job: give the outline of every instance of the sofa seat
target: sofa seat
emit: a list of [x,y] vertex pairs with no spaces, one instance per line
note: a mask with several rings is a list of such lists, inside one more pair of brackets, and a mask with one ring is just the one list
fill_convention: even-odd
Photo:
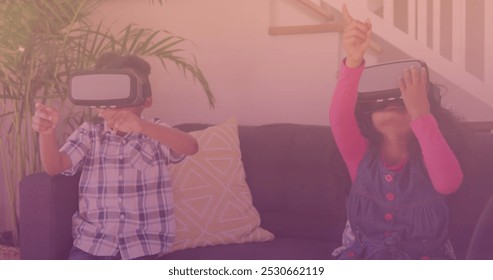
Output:
[[161,259],[172,260],[234,260],[238,259],[245,260],[292,260],[294,255],[298,260],[323,260],[332,259],[331,251],[339,246],[339,242],[333,242],[321,240],[286,238],[277,238],[272,241],[225,245],[212,246],[188,249],[177,251],[163,256]]
[[[267,242],[221,245],[186,249],[165,255],[162,259],[229,259],[233,260],[250,259],[332,259],[331,252],[341,243],[341,237],[347,219],[345,201],[350,188],[350,179],[328,126],[279,123],[256,126],[238,126],[241,155],[247,182],[251,192],[253,204],[260,214],[261,226],[275,235],[275,240]],[[20,183],[20,241],[21,259],[66,259],[72,245],[71,228],[71,216],[77,208],[77,193],[78,177],[55,176],[51,177],[43,173],[28,175]],[[476,224],[488,200],[493,194],[493,133],[473,133],[468,140],[467,159],[462,167],[464,172],[464,181],[459,191],[447,197],[450,214],[449,235],[458,258],[464,260]],[[209,126],[202,124],[186,124],[178,127],[185,131],[199,130]],[[484,249],[493,252],[493,248]]]

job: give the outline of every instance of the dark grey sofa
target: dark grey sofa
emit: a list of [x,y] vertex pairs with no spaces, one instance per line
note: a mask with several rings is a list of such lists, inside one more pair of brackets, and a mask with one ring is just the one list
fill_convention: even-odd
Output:
[[[331,259],[331,251],[339,245],[346,218],[345,201],[350,185],[349,177],[331,134],[330,127],[326,126],[287,124],[273,124],[258,126],[239,126],[239,133],[242,155],[247,181],[251,189],[254,204],[261,215],[262,227],[275,234],[275,240],[267,242],[203,247],[178,251],[165,255],[162,259]],[[66,259],[71,245],[71,217],[77,206],[77,189],[78,177],[49,176],[44,173],[29,175],[20,182],[20,242],[22,259]],[[465,258],[466,253],[475,224],[488,198],[493,192],[493,135],[486,133],[477,133],[471,137],[470,142],[472,160],[467,161],[464,184],[458,192],[448,197],[451,212],[450,235],[459,258]],[[207,125],[187,124],[178,127],[186,131],[201,129]]]

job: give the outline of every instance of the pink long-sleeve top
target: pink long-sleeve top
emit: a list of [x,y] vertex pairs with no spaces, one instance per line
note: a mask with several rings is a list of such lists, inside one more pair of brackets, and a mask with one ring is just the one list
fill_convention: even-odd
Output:
[[[350,68],[346,66],[344,60],[341,66],[337,83],[331,103],[329,116],[332,130],[336,143],[347,166],[352,182],[355,181],[357,169],[368,148],[368,141],[361,133],[354,113],[357,100],[357,90],[359,81],[364,69],[364,62],[359,68]],[[419,142],[423,155],[423,159],[431,181],[436,191],[442,194],[449,194],[455,192],[459,187],[463,178],[463,174],[459,163],[453,152],[444,138],[433,115],[430,114],[419,117],[411,122],[411,128]],[[392,169],[397,167],[388,167]]]

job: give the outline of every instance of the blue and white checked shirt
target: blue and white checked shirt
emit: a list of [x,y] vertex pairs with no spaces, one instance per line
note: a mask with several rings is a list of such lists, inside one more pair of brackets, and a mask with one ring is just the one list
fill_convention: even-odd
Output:
[[[131,259],[166,252],[170,250],[175,234],[175,226],[171,183],[166,164],[180,162],[185,156],[173,153],[168,147],[153,139],[141,134],[129,133],[122,137],[111,133],[105,126],[103,122],[94,124],[86,122],[74,131],[60,150],[68,155],[72,163],[72,167],[62,173],[66,175],[72,175],[81,169],[81,177],[79,185],[79,210],[73,215],[73,228],[74,246],[93,255],[102,256],[115,256],[119,251],[123,259]],[[157,118],[153,122],[163,125]]]

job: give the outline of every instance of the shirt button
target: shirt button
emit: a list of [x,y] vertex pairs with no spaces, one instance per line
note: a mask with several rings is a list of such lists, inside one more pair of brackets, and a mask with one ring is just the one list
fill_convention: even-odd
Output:
[[121,160],[125,157],[122,155],[120,155],[119,158]]
[[123,198],[122,197],[118,197],[118,201],[121,202],[123,201]]
[[119,238],[123,238],[123,233],[119,233],[118,236]]
[[393,181],[393,176],[388,174],[384,176],[384,179],[389,183]]
[[124,139],[120,142],[125,145],[127,142],[127,141],[128,140]]
[[120,174],[118,178],[120,182],[121,181],[123,180],[123,176],[121,175]]
[[386,199],[389,201],[393,201],[395,198],[394,194],[390,192],[386,194]]
[[391,213],[387,213],[384,215],[384,219],[387,221],[389,221],[393,219],[393,215]]
[[124,220],[125,219],[125,215],[123,214],[120,215],[120,220]]

